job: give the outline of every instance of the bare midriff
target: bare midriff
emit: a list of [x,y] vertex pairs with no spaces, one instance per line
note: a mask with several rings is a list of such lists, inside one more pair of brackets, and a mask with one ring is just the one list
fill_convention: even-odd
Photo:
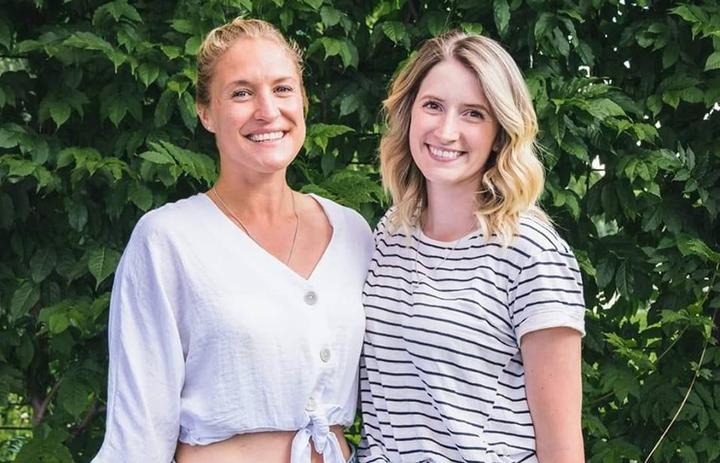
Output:
[[[193,446],[178,442],[175,458],[177,463],[255,463],[259,462],[268,463],[290,463],[292,441],[298,431],[273,431],[237,435],[224,441],[202,446]],[[335,425],[330,428],[337,438],[345,460],[350,457],[350,449],[345,439],[341,425]],[[324,463],[322,456],[313,447],[311,463]]]

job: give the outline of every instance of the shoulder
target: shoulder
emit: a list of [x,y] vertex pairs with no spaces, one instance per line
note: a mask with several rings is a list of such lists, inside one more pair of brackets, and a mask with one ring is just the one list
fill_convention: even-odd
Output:
[[199,216],[207,210],[208,200],[202,193],[163,205],[144,214],[137,223],[130,238],[129,246],[144,243],[153,243],[158,244],[169,240],[181,233],[194,229],[193,224],[197,222]]
[[531,256],[546,252],[565,254],[572,254],[571,249],[567,243],[559,234],[553,225],[538,217],[529,214],[525,214],[520,217],[517,236],[512,245],[524,253]]

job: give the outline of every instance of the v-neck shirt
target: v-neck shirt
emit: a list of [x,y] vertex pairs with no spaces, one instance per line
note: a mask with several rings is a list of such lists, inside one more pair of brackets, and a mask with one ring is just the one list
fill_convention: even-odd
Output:
[[110,360],[106,436],[102,447],[94,462],[148,461],[171,462],[178,440],[191,445],[206,445],[249,432],[295,430],[292,463],[310,462],[311,441],[328,463],[343,462],[341,449],[329,425],[351,425],[356,412],[358,365],[365,323],[361,295],[373,246],[371,231],[363,218],[352,210],[315,195],[333,228],[332,239],[307,280],[270,254],[234,225],[204,193],[162,207],[143,216],[135,228],[117,270],[111,300],[109,327]]

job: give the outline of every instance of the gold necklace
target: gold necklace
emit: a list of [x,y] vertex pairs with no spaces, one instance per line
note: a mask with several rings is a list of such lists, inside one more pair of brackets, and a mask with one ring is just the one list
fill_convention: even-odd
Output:
[[[212,191],[220,203],[227,214],[244,232],[247,236],[259,246],[264,249],[257,239],[252,235],[244,224],[233,212],[221,197],[216,187],[214,185],[211,191]],[[285,265],[289,265],[291,259],[294,251],[299,227],[299,217],[296,210],[295,197],[291,189],[291,193],[292,207],[295,218],[295,227],[291,243],[291,247],[287,258],[284,262]]]
[[[418,272],[417,264],[420,246],[422,242],[419,236],[415,236],[417,243],[414,250],[415,251],[414,260],[414,268],[413,272],[414,276],[413,281],[411,284],[413,295],[415,289],[418,288],[423,277],[427,275],[427,274],[420,275]],[[433,268],[428,273],[428,274],[433,273],[444,263],[451,253],[455,250],[457,246],[464,236],[462,236],[456,240],[453,245],[445,254],[439,263]]]

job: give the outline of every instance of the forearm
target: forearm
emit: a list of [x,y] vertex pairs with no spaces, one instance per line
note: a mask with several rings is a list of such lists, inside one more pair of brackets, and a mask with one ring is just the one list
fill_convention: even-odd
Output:
[[527,396],[535,431],[536,449],[540,463],[584,463],[584,450],[581,423],[582,384],[581,375],[580,334],[576,331],[566,328],[553,328],[530,333],[523,337],[521,349],[525,368]]

